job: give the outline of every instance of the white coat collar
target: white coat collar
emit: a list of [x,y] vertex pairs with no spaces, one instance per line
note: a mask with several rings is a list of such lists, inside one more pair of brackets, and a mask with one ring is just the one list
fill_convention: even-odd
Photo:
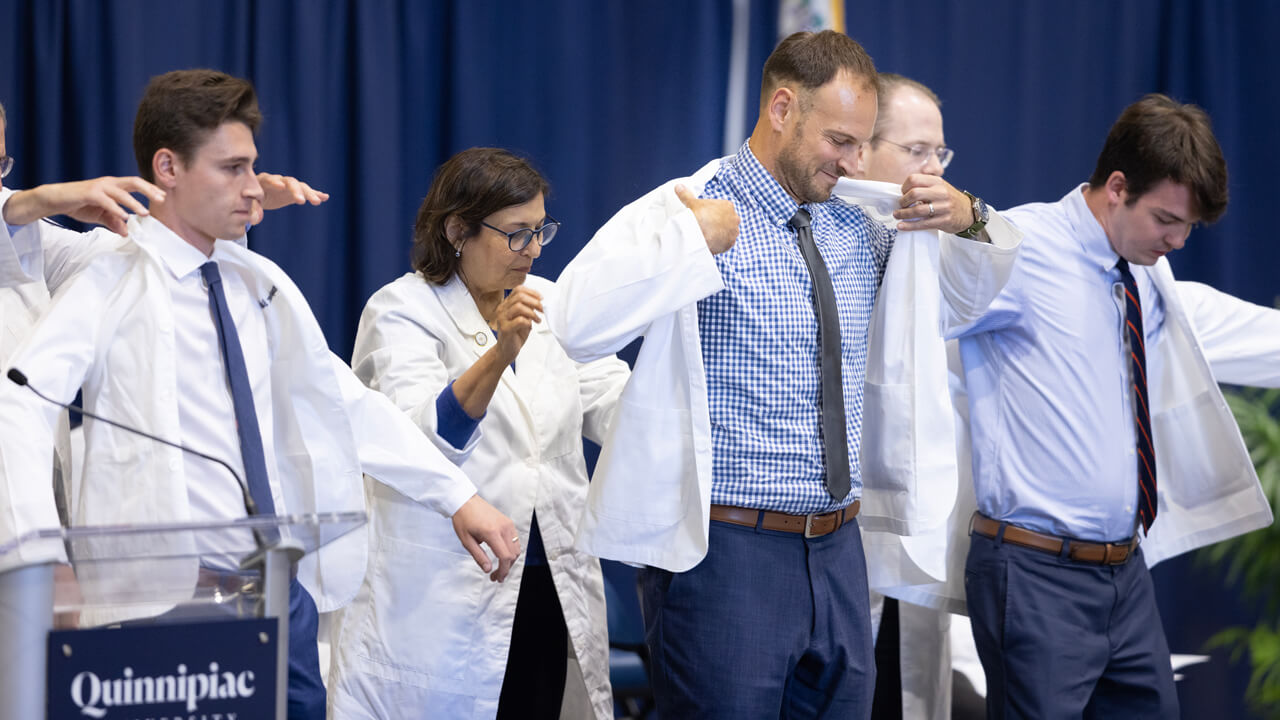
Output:
[[848,203],[874,209],[877,214],[892,219],[892,214],[899,206],[902,193],[899,185],[876,181],[839,178],[832,195]]
[[466,339],[466,345],[475,356],[479,357],[495,344],[496,338],[483,318],[472,296],[459,276],[456,274],[437,290],[437,295],[460,335]]

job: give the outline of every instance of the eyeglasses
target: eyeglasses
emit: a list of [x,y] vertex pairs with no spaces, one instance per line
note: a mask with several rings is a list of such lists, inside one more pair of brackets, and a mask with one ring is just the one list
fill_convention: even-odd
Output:
[[954,150],[943,145],[936,148],[921,144],[907,146],[879,137],[873,139],[885,142],[907,151],[912,160],[919,163],[922,167],[928,163],[930,156],[935,156],[943,169],[947,168],[954,157]]
[[546,220],[540,228],[524,228],[511,232],[506,232],[483,221],[480,224],[507,237],[509,249],[513,252],[522,252],[529,244],[536,234],[539,238],[539,246],[545,246],[550,243],[558,231],[560,224],[548,215]]
[[14,157],[5,155],[7,156],[0,157],[0,178],[6,177],[11,171],[15,162]]

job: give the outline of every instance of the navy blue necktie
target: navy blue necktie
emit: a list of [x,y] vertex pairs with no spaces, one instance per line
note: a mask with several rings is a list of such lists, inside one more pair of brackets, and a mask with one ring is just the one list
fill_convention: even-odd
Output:
[[245,474],[245,480],[259,515],[275,515],[264,451],[245,361],[237,332],[229,311],[217,264],[211,261],[202,265],[200,269],[209,290],[209,304],[218,335],[228,382],[231,392]]
[[1133,391],[1136,434],[1137,465],[1139,486],[1138,499],[1138,515],[1143,527],[1144,533],[1148,533],[1157,513],[1157,485],[1156,462],[1152,440],[1145,358],[1145,338],[1143,328],[1142,310],[1136,283],[1126,260],[1120,259],[1117,265],[1125,291],[1125,329],[1129,342],[1131,374]]
[[819,326],[821,402],[822,406],[822,426],[826,464],[826,486],[831,497],[837,501],[843,500],[850,492],[851,486],[842,375],[842,346],[837,303],[832,282],[812,235],[810,215],[802,206],[787,223],[797,232],[797,242],[808,267],[812,281]]

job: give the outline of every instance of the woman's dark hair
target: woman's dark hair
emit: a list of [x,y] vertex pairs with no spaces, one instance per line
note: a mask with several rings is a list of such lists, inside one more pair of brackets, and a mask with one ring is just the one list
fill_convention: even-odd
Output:
[[447,219],[454,215],[465,225],[465,238],[473,237],[481,228],[481,221],[499,210],[528,202],[540,194],[546,197],[549,192],[549,184],[527,161],[503,149],[479,147],[467,149],[453,156],[438,168],[429,191],[420,206],[415,223],[411,259],[412,267],[432,283],[444,284],[455,274],[459,262],[454,245],[450,242],[446,232]]

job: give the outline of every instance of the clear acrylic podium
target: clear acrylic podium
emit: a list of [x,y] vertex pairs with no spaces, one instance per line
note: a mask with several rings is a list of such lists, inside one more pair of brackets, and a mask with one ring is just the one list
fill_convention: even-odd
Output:
[[[137,524],[126,526],[62,528],[31,532],[0,547],[0,575],[0,720],[28,720],[45,717],[49,634],[53,629],[96,628],[261,618],[277,618],[275,717],[285,720],[287,670],[289,587],[299,558],[365,525],[366,513],[357,511],[288,516],[258,516],[227,522]],[[18,564],[14,559],[49,556],[63,547],[69,563]]]

